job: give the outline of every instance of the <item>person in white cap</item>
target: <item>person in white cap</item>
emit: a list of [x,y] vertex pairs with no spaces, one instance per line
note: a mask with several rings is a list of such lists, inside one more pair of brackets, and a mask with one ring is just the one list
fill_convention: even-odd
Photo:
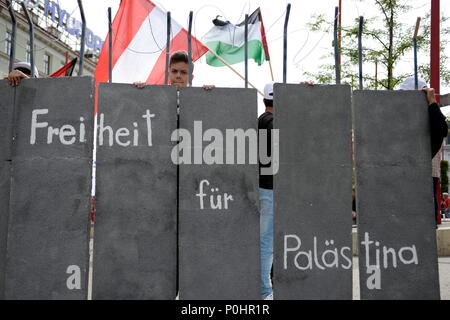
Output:
[[[31,78],[32,76],[31,68],[31,64],[27,62],[18,62],[13,64],[12,70],[6,78],[5,76],[5,78],[11,86],[18,86],[22,79]],[[39,78],[39,74],[37,69],[35,65],[34,70],[34,76],[35,78]]]
[[[259,179],[260,222],[260,240],[261,274],[261,297],[266,300],[273,300],[272,286],[270,276],[273,259],[273,218],[274,214],[273,203],[273,175],[261,175],[261,167],[270,167],[271,163],[265,164],[259,163],[259,168],[260,172]],[[261,114],[258,120],[258,130],[266,130],[267,134],[267,140],[266,144],[267,150],[266,154],[269,158],[271,155],[271,131],[273,128],[273,87],[274,83],[270,82],[265,85],[264,90],[264,97],[263,101],[266,107],[265,112]]]
[[[427,84],[424,80],[419,78],[418,81],[418,89],[423,91],[427,94],[429,121],[430,127],[431,147],[432,169],[433,184],[434,196],[435,212],[436,224],[439,214],[438,209],[437,188],[440,177],[440,156],[438,153],[441,148],[443,140],[448,135],[448,128],[446,118],[442,113],[436,99],[434,88],[428,88]],[[401,83],[399,87],[400,90],[415,90],[415,76],[410,76]]]

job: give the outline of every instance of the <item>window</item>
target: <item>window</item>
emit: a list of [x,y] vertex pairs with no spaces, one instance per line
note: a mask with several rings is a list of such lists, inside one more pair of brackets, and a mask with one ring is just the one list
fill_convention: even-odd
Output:
[[27,43],[26,61],[29,62],[31,62],[31,48],[30,43]]
[[12,41],[12,32],[8,31],[6,33],[5,51],[5,53],[9,55],[11,51]]
[[48,75],[50,74],[50,62],[51,58],[49,54],[45,53],[47,54],[44,54],[44,73]]

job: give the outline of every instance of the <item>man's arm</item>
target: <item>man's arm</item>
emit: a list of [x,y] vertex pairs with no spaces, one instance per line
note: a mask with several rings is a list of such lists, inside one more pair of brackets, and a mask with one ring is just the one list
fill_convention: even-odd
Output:
[[433,88],[427,88],[423,89],[427,94],[427,98],[429,105],[428,109],[430,125],[431,146],[432,152],[432,158],[437,154],[441,147],[443,140],[448,134],[448,128],[445,117],[442,113],[438,104],[435,96],[435,92]]
[[22,79],[29,78],[29,76],[18,70],[12,70],[8,76],[3,79],[5,79],[7,80],[10,86],[15,86],[19,85],[19,84]]

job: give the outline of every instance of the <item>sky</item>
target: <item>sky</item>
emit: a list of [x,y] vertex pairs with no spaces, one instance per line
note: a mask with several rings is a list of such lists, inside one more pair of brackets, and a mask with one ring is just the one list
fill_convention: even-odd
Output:
[[[330,33],[312,32],[307,31],[307,23],[311,21],[313,14],[324,14],[329,22],[333,20],[335,8],[338,4],[338,0],[316,0],[312,1],[300,0],[230,0],[226,1],[220,0],[163,0],[153,2],[165,11],[170,11],[173,19],[187,29],[189,12],[194,13],[193,33],[200,40],[213,26],[211,21],[218,15],[234,23],[238,23],[244,20],[245,14],[251,14],[257,7],[261,8],[268,41],[275,81],[282,82],[283,78],[283,30],[287,4],[291,2],[291,10],[288,31],[288,36],[287,83],[295,83],[312,80],[304,76],[304,72],[315,72],[321,64],[328,64],[333,63],[334,58],[320,59],[332,52],[333,27],[330,23]],[[226,67],[212,67],[206,64],[205,59],[201,58],[195,65],[195,77],[193,81],[193,86],[201,86],[205,84],[221,87],[244,87],[244,81]],[[88,26],[95,34],[105,38],[108,30],[107,9],[111,6],[113,18],[119,7],[120,0],[102,0],[88,1],[84,0],[83,5]],[[343,25],[351,25],[359,16],[370,17],[376,14],[373,0],[342,0],[343,5],[342,18]],[[266,82],[272,81],[268,61],[260,66],[250,60],[249,67],[249,81],[262,91]],[[413,8],[409,14],[402,16],[401,21],[414,27],[417,17],[423,17],[430,9],[431,0],[413,0],[408,2]],[[403,58],[397,70],[403,72],[413,72],[413,50]],[[73,12],[74,17],[79,17],[77,0],[58,0],[60,6],[69,12]],[[441,13],[450,13],[450,0],[442,0],[441,5]],[[373,64],[363,65],[363,72],[374,72]],[[243,75],[244,71],[244,64],[240,63],[232,66]],[[450,93],[450,87],[441,87],[441,93]],[[419,57],[419,61],[428,62],[429,56]],[[442,111],[450,116],[450,107],[445,107]],[[264,109],[259,100],[259,114]],[[446,53],[450,57],[450,48],[446,48]]]

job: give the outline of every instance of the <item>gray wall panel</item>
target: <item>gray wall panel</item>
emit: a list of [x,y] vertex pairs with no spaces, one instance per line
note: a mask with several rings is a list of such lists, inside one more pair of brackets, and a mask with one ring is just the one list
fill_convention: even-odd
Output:
[[[45,79],[25,79],[16,90],[15,109],[15,144],[13,149],[12,176],[6,275],[6,299],[85,299],[87,295],[88,237],[91,179],[92,144],[93,140],[93,79],[89,77],[77,78]],[[59,131],[54,133],[50,144],[48,130],[50,126]],[[33,113],[36,125],[35,140],[31,139],[33,130]]]
[[0,161],[0,299],[4,299],[5,279],[6,258],[7,242],[9,211],[10,188],[11,172],[11,161]]
[[[249,164],[247,156],[246,164],[239,165],[215,164],[180,165],[180,210],[179,215],[180,299],[260,299],[260,268],[258,194],[258,164]],[[191,88],[180,91],[180,127],[188,130],[192,136],[192,143],[194,143],[194,121],[201,121],[203,132],[213,128],[219,130],[225,139],[226,129],[252,129],[256,133],[257,117],[256,94],[254,90],[236,89],[215,89],[208,91],[198,88]],[[210,195],[214,195],[215,204],[218,194],[225,198],[225,193],[233,196],[233,201],[229,201],[227,210],[222,200],[222,209],[212,209],[210,203]],[[203,183],[204,201],[204,210],[200,209],[199,185],[205,179],[209,184]],[[200,142],[205,149],[211,142]],[[190,149],[193,153],[195,148],[191,145]],[[224,149],[224,160],[226,154]]]
[[[99,90],[99,135],[104,134],[103,144],[97,146],[97,201],[95,227],[93,299],[174,299],[176,295],[176,243],[177,169],[170,157],[173,144],[170,139],[172,133],[176,128],[177,93],[174,87],[155,86],[138,89],[130,85],[112,84],[101,84]],[[132,136],[115,138],[119,128],[127,128]],[[110,126],[114,131],[113,145],[109,146],[109,132],[106,126]],[[151,146],[149,146],[149,133],[148,118],[151,122]],[[129,146],[120,146],[118,142],[126,144],[129,140]],[[150,116],[143,118],[148,109]],[[134,137],[138,137],[134,146]]]
[[[439,291],[434,210],[432,188],[430,142],[427,106],[425,94],[417,91],[387,92],[355,91],[354,96],[354,107],[356,128],[357,202],[358,226],[360,261],[360,286],[362,299],[439,299]],[[372,266],[379,266],[378,272]]]
[[352,299],[351,242],[351,134],[351,92],[349,86],[313,86],[276,84],[274,94],[274,127],[280,130],[279,172],[274,178],[274,199],[275,203],[274,232],[274,299]]
[[10,183],[11,155],[12,146],[14,95],[15,89],[9,86],[6,80],[1,80],[0,83],[0,152],[0,299],[4,299],[4,287],[6,260],[7,231],[8,227],[9,207]]
[[0,160],[11,160],[12,135],[13,125],[14,94],[15,90],[14,88],[10,87],[6,80],[0,80],[0,133]]

